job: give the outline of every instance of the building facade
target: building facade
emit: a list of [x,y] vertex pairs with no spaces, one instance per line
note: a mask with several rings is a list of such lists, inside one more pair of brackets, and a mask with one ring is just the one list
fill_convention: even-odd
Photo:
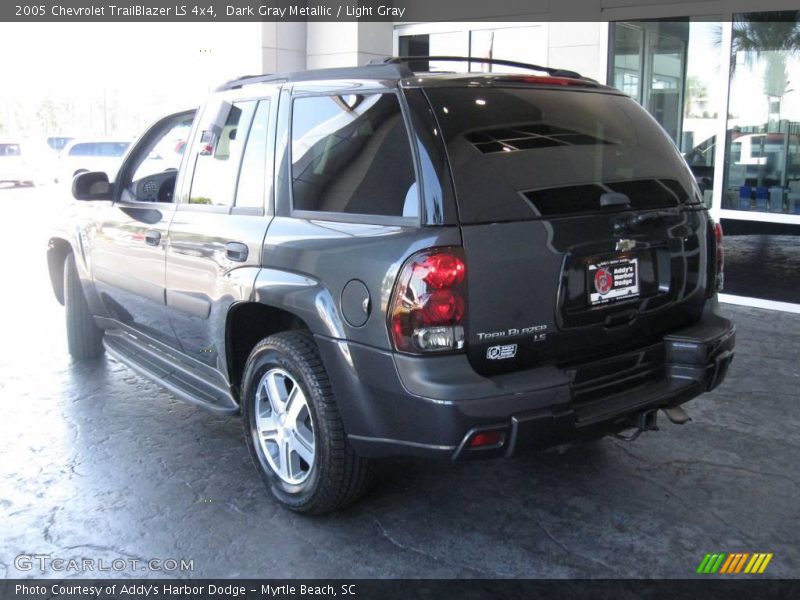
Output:
[[[269,72],[361,64],[379,56],[470,56],[469,68],[475,72],[505,70],[480,59],[501,58],[573,70],[621,90],[646,108],[678,146],[694,173],[708,207],[726,231],[726,274],[725,301],[800,312],[800,67],[800,10],[785,10],[784,3],[764,1],[758,14],[734,3],[704,2],[663,3],[626,0],[598,0],[596,21],[558,21],[568,16],[569,1],[551,9],[550,3],[531,2],[531,15],[510,15],[508,21],[471,21],[438,23],[271,23],[262,25],[263,68]],[[416,69],[453,69],[453,65],[419,60]]]

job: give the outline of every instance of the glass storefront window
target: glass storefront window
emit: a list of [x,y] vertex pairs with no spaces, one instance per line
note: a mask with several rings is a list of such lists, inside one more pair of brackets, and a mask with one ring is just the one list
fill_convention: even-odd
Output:
[[[464,36],[463,32],[444,32],[438,33],[407,35],[401,35],[398,39],[399,56],[464,56],[465,52]],[[453,70],[453,62],[421,61],[409,62],[410,68],[415,71]]]
[[[470,31],[470,58],[492,58],[507,59],[536,64],[543,64],[547,58],[546,36],[542,35],[542,26],[526,26],[522,27],[509,27],[493,29],[476,30]],[[519,69],[486,63],[478,61],[470,63],[471,70],[479,72],[520,72]]]
[[800,215],[800,86],[800,13],[793,12],[748,13],[735,16],[732,37],[731,82],[726,153],[726,182],[722,208],[740,211]]
[[707,206],[711,208],[713,193],[715,137],[719,116],[717,106],[724,106],[724,92],[717,84],[721,66],[720,23],[707,21],[682,20],[678,21],[647,21],[614,23],[612,33],[612,55],[609,65],[609,79],[612,84],[643,105],[660,124],[684,154],[697,180]]
[[631,25],[617,24],[614,30],[614,51],[612,85],[622,91],[635,100],[641,102],[641,83],[644,34],[642,29]]
[[652,114],[674,141],[678,144],[681,127],[683,95],[685,87],[685,67],[687,44],[688,22],[682,27],[676,27],[681,36],[659,32],[649,36],[649,46],[648,51],[651,58],[651,69],[645,107]]

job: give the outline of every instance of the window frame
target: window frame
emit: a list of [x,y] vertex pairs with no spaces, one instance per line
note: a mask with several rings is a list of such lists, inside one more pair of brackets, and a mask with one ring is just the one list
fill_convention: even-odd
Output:
[[[408,227],[418,227],[421,223],[423,206],[422,199],[422,182],[416,149],[412,140],[412,128],[404,96],[398,88],[390,89],[373,86],[356,89],[313,91],[291,91],[287,128],[287,146],[286,150],[288,174],[289,217],[306,220],[395,226]],[[412,217],[395,216],[327,211],[318,211],[298,209],[294,208],[294,186],[292,149],[293,143],[293,120],[295,100],[312,97],[327,97],[352,94],[368,95],[372,94],[393,95],[397,98],[406,133],[417,192],[417,215]]]

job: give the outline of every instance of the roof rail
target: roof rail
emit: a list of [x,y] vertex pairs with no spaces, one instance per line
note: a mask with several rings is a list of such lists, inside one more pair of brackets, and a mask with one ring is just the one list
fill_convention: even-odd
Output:
[[539,65],[515,61],[499,59],[456,56],[397,56],[393,57],[377,58],[370,61],[370,65],[407,64],[411,62],[420,61],[456,62],[479,63],[485,63],[543,72],[551,76],[578,79],[585,79],[582,75],[574,71],[547,67]]
[[222,91],[241,88],[246,85],[262,83],[293,82],[334,79],[378,79],[394,81],[413,76],[413,72],[403,63],[385,63],[379,62],[360,67],[353,67],[320,69],[279,74],[267,74],[241,77],[227,82],[218,87],[215,91]]

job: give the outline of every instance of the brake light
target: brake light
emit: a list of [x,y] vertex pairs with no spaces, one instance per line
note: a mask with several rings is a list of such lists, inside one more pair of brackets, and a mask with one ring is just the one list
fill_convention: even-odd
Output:
[[723,230],[720,223],[715,223],[714,227],[715,239],[716,274],[715,281],[715,288],[717,292],[722,291],[724,286],[724,257],[723,236]]
[[405,262],[396,281],[389,310],[389,327],[394,345],[397,350],[417,354],[421,353],[462,350],[465,342],[466,286],[466,266],[463,249],[455,247],[429,249],[414,255]]
[[509,75],[508,79],[536,85],[553,85],[568,86],[591,87],[597,87],[596,83],[592,81],[584,79],[578,79],[571,77],[547,76],[517,75]]

